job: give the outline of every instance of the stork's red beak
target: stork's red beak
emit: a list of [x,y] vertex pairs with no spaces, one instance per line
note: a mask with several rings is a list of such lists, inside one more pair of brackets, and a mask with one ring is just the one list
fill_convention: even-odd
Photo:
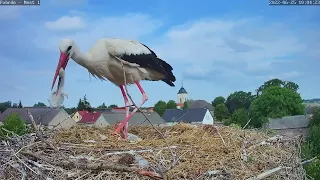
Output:
[[[61,68],[63,68],[65,70],[66,67],[69,59],[69,55],[63,52],[60,53],[59,63],[58,63],[56,71],[54,77],[51,90],[52,90],[54,86],[58,75]],[[58,87],[57,89],[59,89],[60,82],[61,78],[59,78]]]

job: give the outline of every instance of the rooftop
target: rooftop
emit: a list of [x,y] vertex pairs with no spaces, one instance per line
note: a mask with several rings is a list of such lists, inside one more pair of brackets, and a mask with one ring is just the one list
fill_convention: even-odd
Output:
[[99,112],[93,112],[83,111],[79,111],[79,113],[82,117],[80,121],[78,123],[94,124],[100,116],[103,113]]
[[40,123],[43,125],[48,125],[55,116],[62,110],[65,111],[62,109],[57,109],[46,107],[45,108],[43,107],[37,108],[34,107],[30,108],[7,108],[0,116],[0,121],[2,121],[9,115],[13,113],[18,113],[21,118],[27,122],[25,123],[31,123],[27,110],[29,110],[33,116],[36,123]]
[[178,93],[176,94],[187,94],[187,91],[183,88],[185,87],[181,87]]
[[[124,120],[125,116],[125,114],[123,111],[122,113],[120,112],[114,113],[116,112],[111,112],[107,113],[104,113],[102,114],[106,120],[110,125],[113,125]],[[138,124],[146,125],[150,125],[149,121],[147,120],[141,112],[136,112],[129,121],[129,125],[140,125]],[[166,122],[155,112],[147,112],[149,113],[144,113],[152,123],[153,124],[162,124]]]
[[189,122],[187,123],[194,122],[198,122],[202,121],[208,109],[204,108],[196,108],[194,109],[189,109],[185,110],[177,109],[167,109],[164,113],[162,117],[166,122]]

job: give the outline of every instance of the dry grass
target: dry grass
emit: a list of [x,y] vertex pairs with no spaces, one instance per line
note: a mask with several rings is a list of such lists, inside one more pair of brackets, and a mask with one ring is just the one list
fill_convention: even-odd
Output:
[[[306,175],[300,164],[299,152],[296,146],[298,142],[293,138],[284,143],[279,140],[267,145],[258,145],[270,137],[264,134],[253,130],[245,130],[245,138],[247,142],[243,149],[244,137],[244,130],[230,127],[223,127],[205,126],[197,127],[186,124],[181,124],[170,127],[157,128],[166,137],[166,144],[160,135],[151,127],[147,126],[131,127],[128,131],[137,135],[143,140],[138,142],[127,142],[116,136],[112,136],[113,129],[78,126],[68,130],[54,133],[45,137],[46,141],[58,148],[58,152],[45,143],[36,142],[32,140],[16,147],[12,143],[6,147],[7,151],[0,151],[5,160],[1,160],[2,175],[3,179],[21,179],[21,174],[26,173],[29,178],[38,179],[49,177],[56,179],[106,179],[150,179],[150,176],[169,179],[246,179],[273,168],[281,166],[286,168],[278,171],[267,178],[272,179],[303,179]],[[134,157],[138,154],[149,162],[151,166],[143,168],[139,167]],[[129,153],[120,153],[128,150],[150,150],[146,152],[138,152],[133,155]],[[245,149],[248,161],[242,160],[242,153]],[[171,151],[164,148],[168,145],[173,146]],[[30,151],[38,157],[31,156]],[[109,164],[113,167],[103,167]],[[172,153],[177,156],[174,159]],[[140,172],[141,168],[145,172]],[[20,151],[14,155],[19,149]]]

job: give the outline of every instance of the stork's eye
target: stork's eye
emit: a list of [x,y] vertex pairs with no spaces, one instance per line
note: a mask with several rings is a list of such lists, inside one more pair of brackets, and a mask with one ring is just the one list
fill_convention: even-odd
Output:
[[72,46],[69,46],[67,49],[67,53],[71,50]]

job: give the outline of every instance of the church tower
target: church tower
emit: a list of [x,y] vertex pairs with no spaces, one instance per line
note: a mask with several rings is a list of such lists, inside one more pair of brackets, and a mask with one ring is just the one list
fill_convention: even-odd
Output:
[[178,107],[176,108],[182,109],[183,107],[184,101],[185,103],[188,99],[188,94],[184,87],[183,86],[183,81],[180,89],[177,94],[177,105]]

